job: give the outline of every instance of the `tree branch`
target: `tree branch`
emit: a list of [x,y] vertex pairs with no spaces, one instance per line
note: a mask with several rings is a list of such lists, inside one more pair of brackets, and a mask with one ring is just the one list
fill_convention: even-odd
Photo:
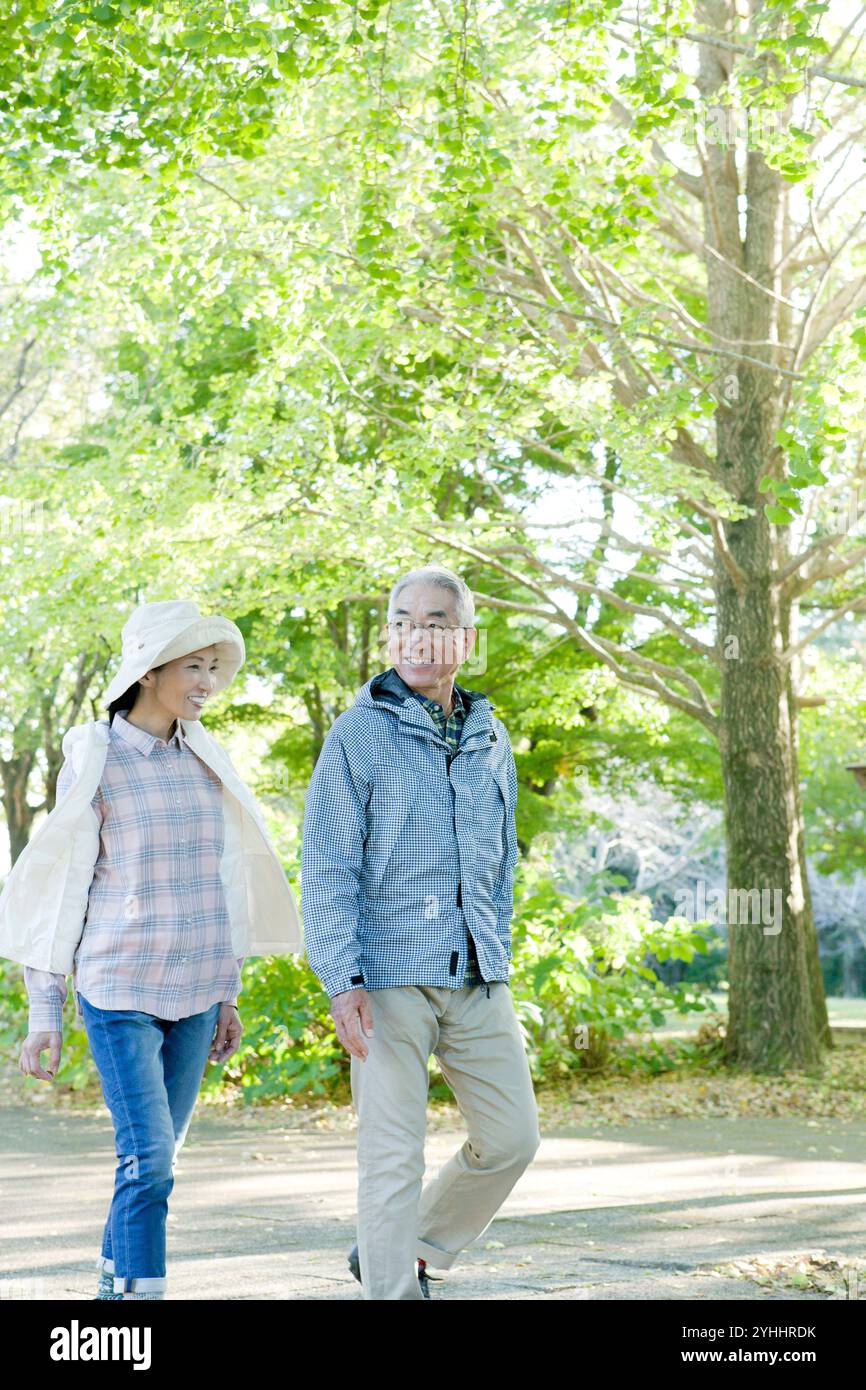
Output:
[[866,608],[866,596],[850,601],[831,612],[828,617],[811,629],[804,638],[786,650],[779,659],[780,663],[787,664],[795,658],[812,642],[833,623],[851,612],[862,611]]
[[[763,56],[751,47],[705,33],[690,31],[684,31],[678,36],[687,41],[754,58],[759,58]],[[838,83],[849,87],[866,89],[866,79],[838,72],[819,65],[814,65],[803,71],[803,77],[817,76],[834,83]],[[619,21],[639,28],[639,23],[620,13],[617,17]]]

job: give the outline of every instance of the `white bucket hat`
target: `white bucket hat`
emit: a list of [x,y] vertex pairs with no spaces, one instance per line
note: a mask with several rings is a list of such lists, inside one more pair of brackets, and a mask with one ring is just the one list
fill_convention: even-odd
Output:
[[142,676],[155,667],[204,647],[215,645],[219,662],[215,677],[215,692],[225,689],[245,661],[245,643],[239,628],[229,619],[218,617],[204,617],[194,601],[177,600],[143,604],[134,611],[123,627],[121,666],[111,681],[105,696],[106,707],[121,696]]

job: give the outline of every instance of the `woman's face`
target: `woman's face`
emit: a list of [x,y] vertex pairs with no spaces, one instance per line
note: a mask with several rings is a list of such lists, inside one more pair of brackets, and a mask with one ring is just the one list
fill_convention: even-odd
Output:
[[202,709],[215,690],[219,663],[214,646],[209,646],[166,663],[161,670],[148,672],[140,681],[141,687],[150,693],[145,698],[155,699],[165,712],[176,718],[195,720],[200,718]]

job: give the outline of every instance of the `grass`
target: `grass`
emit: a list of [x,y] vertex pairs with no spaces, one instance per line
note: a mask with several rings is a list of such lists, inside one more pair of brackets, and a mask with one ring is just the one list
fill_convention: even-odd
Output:
[[[858,1024],[866,1028],[866,998],[848,998],[827,996],[828,1013],[831,1025]],[[697,1014],[688,1019],[677,1013],[670,1013],[665,1015],[665,1022],[649,1031],[654,1036],[661,1036],[667,1034],[677,1034],[684,1036],[689,1033],[697,1033],[704,1016]],[[707,996],[713,1003],[714,1009],[725,1019],[727,1014],[727,991],[714,991]]]

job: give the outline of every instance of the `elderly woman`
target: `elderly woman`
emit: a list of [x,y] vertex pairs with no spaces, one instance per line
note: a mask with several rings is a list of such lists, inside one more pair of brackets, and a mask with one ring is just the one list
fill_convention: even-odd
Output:
[[114,1191],[102,1238],[98,1299],[162,1299],[166,1289],[166,1219],[176,1160],[187,1132],[207,1062],[223,1062],[238,1049],[242,1028],[236,1002],[244,956],[301,950],[297,905],[258,808],[223,749],[200,725],[205,704],[234,678],[246,658],[242,632],[226,617],[204,617],[192,601],[142,604],[124,626],[122,663],[105,696],[109,717],[67,731],[55,807],[16,862],[0,896],[0,953],[23,964],[30,1001],[29,1031],[18,1062],[22,1073],[51,1081],[60,1063],[66,976],[72,972],[74,994],[114,1126],[117,1163]]

